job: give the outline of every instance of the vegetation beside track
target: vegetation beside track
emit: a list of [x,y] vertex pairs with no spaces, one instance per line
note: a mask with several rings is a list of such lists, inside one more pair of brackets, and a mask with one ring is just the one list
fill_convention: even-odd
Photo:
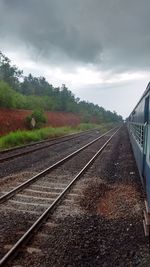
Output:
[[23,131],[19,130],[14,132],[11,132],[7,135],[0,138],[0,148],[1,150],[7,148],[18,146],[29,143],[44,140],[50,138],[52,138],[62,136],[73,133],[77,133],[83,131],[96,128],[101,130],[102,133],[108,130],[114,126],[115,125],[111,123],[101,124],[102,125],[86,123],[82,123],[75,127],[69,127],[69,126],[53,128],[55,127],[49,127],[45,128],[37,129],[30,131]]
[[39,109],[45,111],[69,112],[79,116],[82,122],[91,123],[98,123],[98,124],[106,122],[122,122],[122,117],[115,112],[116,111],[111,112],[96,104],[91,103],[87,101],[81,100],[72,93],[64,84],[60,87],[55,87],[50,83],[43,77],[34,77],[31,73],[27,76],[23,76],[23,71],[19,70],[16,66],[12,65],[10,59],[5,56],[1,51],[0,54],[0,108],[15,109],[32,110]]

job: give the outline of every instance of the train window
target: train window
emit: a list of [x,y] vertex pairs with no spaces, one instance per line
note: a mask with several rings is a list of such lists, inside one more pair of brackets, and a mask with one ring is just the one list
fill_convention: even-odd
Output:
[[144,126],[143,124],[135,123],[131,122],[130,125],[130,131],[138,144],[142,147],[143,147],[144,137]]

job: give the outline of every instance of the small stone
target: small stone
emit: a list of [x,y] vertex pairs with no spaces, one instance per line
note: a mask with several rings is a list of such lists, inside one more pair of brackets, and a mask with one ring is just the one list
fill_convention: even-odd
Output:
[[35,253],[40,254],[41,252],[41,250],[37,248],[32,247],[28,247],[27,250],[28,253],[30,254]]

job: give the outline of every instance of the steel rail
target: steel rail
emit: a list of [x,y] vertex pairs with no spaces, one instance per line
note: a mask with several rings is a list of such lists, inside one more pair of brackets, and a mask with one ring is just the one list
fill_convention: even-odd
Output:
[[0,267],[7,263],[13,255],[16,255],[17,250],[20,249],[21,246],[27,242],[39,228],[42,224],[49,216],[52,211],[54,211],[54,209],[57,205],[59,201],[60,202],[66,193],[70,190],[72,186],[81,176],[81,175],[85,173],[85,172],[91,165],[98,156],[104,149],[114,136],[119,130],[120,130],[121,126],[116,132],[112,134],[112,135],[104,144],[89,161],[74,178],[63,191],[46,210],[42,214],[34,223],[25,233],[16,243],[4,256],[0,261]]
[[88,147],[92,144],[96,142],[100,139],[105,136],[109,133],[115,129],[112,129],[110,130],[104,134],[98,137],[92,141],[85,145],[79,149],[70,154],[57,162],[52,165],[41,172],[30,178],[26,181],[20,185],[10,191],[4,195],[3,194],[0,198],[0,204],[2,203],[11,197],[15,195],[15,193],[17,193],[19,192],[38,179],[47,173],[53,170],[71,158]]
[[[0,159],[0,163],[2,163],[18,157],[23,156],[28,154],[42,149],[47,148],[49,147],[57,144],[66,142],[66,141],[74,139],[79,137],[85,134],[85,132],[81,133],[73,134],[71,134],[71,137],[64,140],[57,141],[59,139],[63,139],[67,137],[67,135],[62,137],[59,137],[54,139],[41,141],[34,144],[32,144],[25,146],[24,147],[25,148],[32,145],[35,146],[34,145],[42,144],[40,143],[45,143],[49,142],[54,141],[56,140],[56,142],[44,145],[40,147],[38,147],[22,152],[16,153],[16,154],[1,158]],[[11,149],[8,151],[6,152],[12,152],[18,149],[24,148],[23,147],[22,145],[22,147],[18,147],[18,148]],[[5,153],[3,150],[2,154]],[[1,151],[0,153],[1,155]]]
[[100,130],[98,129],[95,128],[95,129],[83,131],[75,133],[73,133],[69,134],[56,137],[49,138],[44,140],[39,141],[30,143],[29,144],[25,144],[20,146],[15,146],[15,147],[2,150],[0,150],[0,155],[2,155],[6,153],[11,152],[25,148],[34,146],[40,144],[47,142],[55,141],[56,139],[56,141],[60,139],[66,138],[67,137],[71,137],[75,135],[80,135],[81,133],[81,135],[85,133],[94,131],[95,130]]

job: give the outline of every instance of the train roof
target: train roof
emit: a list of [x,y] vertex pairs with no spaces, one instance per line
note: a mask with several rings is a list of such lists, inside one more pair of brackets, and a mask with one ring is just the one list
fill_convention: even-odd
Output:
[[145,90],[140,99],[134,108],[130,115],[132,114],[137,107],[141,101],[146,95],[150,90],[150,82],[149,82]]

